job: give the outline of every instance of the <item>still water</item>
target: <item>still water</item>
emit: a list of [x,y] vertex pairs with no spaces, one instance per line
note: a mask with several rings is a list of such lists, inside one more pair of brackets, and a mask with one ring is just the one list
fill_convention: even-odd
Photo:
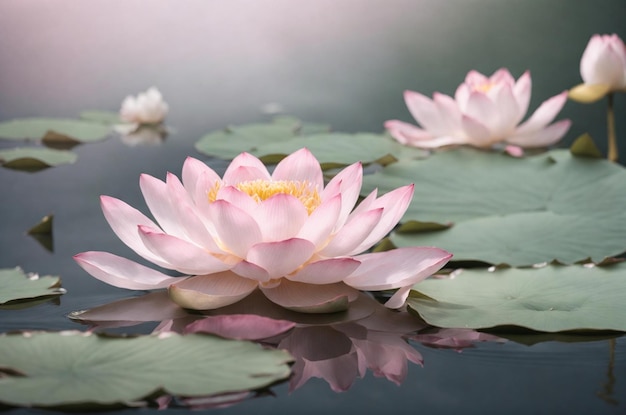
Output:
[[[85,329],[66,318],[68,313],[137,294],[110,287],[88,276],[71,259],[78,251],[99,250],[135,258],[115,236],[101,214],[98,195],[108,194],[146,211],[137,183],[140,172],[163,178],[168,170],[178,174],[187,155],[201,158],[221,174],[227,163],[199,155],[192,146],[204,133],[233,124],[269,120],[268,103],[308,122],[329,123],[337,132],[380,131],[385,120],[395,118],[412,121],[402,99],[402,90],[411,89],[427,94],[437,91],[451,94],[471,68],[488,73],[505,66],[517,77],[530,68],[533,78],[532,110],[546,98],[579,83],[578,61],[591,34],[616,33],[626,39],[626,4],[622,0],[505,2],[496,0],[292,1],[190,1],[186,2],[1,0],[0,5],[0,120],[29,116],[76,116],[85,109],[117,110],[122,99],[155,84],[171,106],[166,125],[173,131],[160,145],[125,145],[116,134],[103,142],[79,146],[77,163],[31,174],[7,169],[0,169],[0,268],[22,267],[25,271],[61,276],[66,293],[58,304],[48,303],[31,309],[0,312],[0,331],[27,329]],[[408,413],[617,414],[626,412],[626,338],[608,339],[558,337],[538,336],[520,341],[479,343],[462,351],[433,348],[411,340],[425,365],[410,364],[406,380],[400,386],[370,374],[356,380],[348,392],[334,393],[324,380],[314,379],[290,394],[286,383],[271,388],[275,395],[249,400],[212,413],[381,413]],[[585,105],[568,102],[560,116],[574,122],[562,145],[589,131],[603,150],[606,132],[603,104]],[[47,214],[54,214],[53,251],[48,251],[24,232]],[[616,99],[618,137],[626,150],[626,99]],[[18,409],[9,414],[34,413],[38,411]],[[2,148],[14,145],[0,141]]]

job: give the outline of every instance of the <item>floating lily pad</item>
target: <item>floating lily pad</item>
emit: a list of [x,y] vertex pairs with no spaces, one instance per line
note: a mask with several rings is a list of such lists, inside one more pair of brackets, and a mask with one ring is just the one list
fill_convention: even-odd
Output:
[[[477,260],[495,264],[504,263],[514,266],[530,265],[555,260],[569,264],[591,257],[595,262],[623,253],[626,247],[626,172],[623,167],[600,159],[574,156],[565,150],[557,150],[540,155],[521,159],[467,149],[439,153],[422,161],[400,161],[364,178],[364,194],[376,187],[383,193],[403,185],[415,182],[415,195],[402,221],[406,223],[390,239],[397,246],[437,246],[454,253],[454,260]],[[412,221],[441,223],[451,228],[442,231],[411,233]]]
[[544,332],[555,332],[577,330],[609,330],[626,331],[626,264],[618,264],[613,266],[588,268],[583,266],[549,266],[538,269],[503,269],[490,272],[483,270],[465,270],[452,279],[429,279],[415,285],[407,301],[408,306],[428,323],[437,327],[483,329],[505,326],[517,326]]
[[285,141],[299,134],[300,124],[296,122],[289,122],[279,120],[274,122],[232,126],[225,129],[209,133],[204,136],[195,144],[195,148],[200,152],[209,155],[216,156],[223,159],[228,160],[232,159],[242,152],[246,152],[255,153],[258,147],[264,143]]
[[98,141],[104,139],[109,133],[111,129],[107,126],[99,123],[82,120],[55,118],[23,118],[6,121],[0,123],[0,137],[7,139],[42,139],[51,143],[68,142],[81,143]]
[[95,110],[90,110],[88,111],[84,111],[80,113],[80,118],[84,120],[89,121],[98,122],[109,126],[120,122],[120,117],[119,113],[107,111]]
[[42,333],[0,335],[0,403],[19,406],[50,406],[97,404],[101,405],[126,404],[159,393],[167,393],[189,397],[210,395],[228,392],[251,390],[264,387],[289,376],[290,370],[287,364],[292,360],[287,352],[275,350],[267,350],[256,344],[240,341],[233,341],[205,335],[190,335],[182,336],[171,333],[130,338],[118,338],[78,332]]
[[0,269],[0,306],[21,302],[33,301],[40,299],[47,299],[61,295],[65,293],[64,289],[60,288],[61,281],[59,277],[51,276],[45,276],[41,277],[36,274],[25,274],[21,268],[17,267],[12,269]]
[[381,134],[363,133],[356,134],[338,133],[326,133],[293,138],[289,140],[278,142],[272,142],[261,145],[253,152],[266,162],[274,162],[299,149],[305,147],[309,149],[326,169],[348,165],[359,161],[365,164],[376,162],[386,165],[402,158],[424,158],[428,153],[422,150],[401,145],[389,137]]
[[70,151],[36,147],[25,147],[6,150],[0,150],[0,161],[3,167],[31,172],[38,171],[50,167],[66,164],[71,164],[75,162],[77,158],[76,154]]

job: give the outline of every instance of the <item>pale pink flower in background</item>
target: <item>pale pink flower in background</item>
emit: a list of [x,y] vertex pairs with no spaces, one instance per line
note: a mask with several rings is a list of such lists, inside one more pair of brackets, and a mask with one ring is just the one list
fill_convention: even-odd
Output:
[[362,182],[362,166],[358,162],[343,169],[325,187],[320,164],[307,149],[301,149],[282,160],[271,174],[258,158],[244,152],[233,160],[222,178],[204,163],[190,157],[184,162],[181,181],[170,172],[165,182],[145,174],[140,177],[140,186],[146,202],[156,222],[120,200],[107,196],[101,196],[101,205],[106,219],[118,237],[143,258],[161,267],[183,273],[182,277],[173,277],[121,257],[105,252],[85,252],[75,256],[76,261],[93,276],[114,286],[137,290],[168,288],[171,298],[182,307],[193,309],[214,309],[235,303],[259,288],[270,301],[289,309],[304,312],[327,312],[343,310],[358,297],[358,290],[372,291],[398,289],[385,305],[396,309],[403,305],[412,286],[440,269],[452,257],[447,251],[430,247],[412,247],[374,253],[364,253],[394,228],[405,212],[413,195],[413,186],[404,186],[377,198],[376,189],[355,208]]
[[543,102],[527,120],[520,124],[528,110],[531,94],[531,76],[527,70],[516,82],[507,69],[500,69],[489,78],[476,71],[470,71],[467,75],[464,83],[457,88],[454,98],[436,91],[431,99],[415,91],[405,91],[404,96],[409,111],[422,128],[399,120],[388,120],[385,125],[391,135],[402,144],[428,149],[452,145],[468,145],[481,148],[489,148],[498,144],[518,146],[524,148],[547,147],[559,141],[569,129],[571,121],[563,120],[550,124],[562,108],[567,100],[567,90]]
[[129,95],[123,100],[120,111],[120,117],[122,121],[138,126],[144,124],[157,124],[163,121],[168,111],[168,105],[164,100],[161,94],[157,88],[151,87],[146,92],[140,93],[135,97]]
[[583,53],[580,63],[580,73],[584,83],[570,89],[570,98],[577,101],[587,103],[597,101],[612,91],[626,91],[626,47],[623,41],[616,34],[608,35],[601,35],[597,34],[592,36]]

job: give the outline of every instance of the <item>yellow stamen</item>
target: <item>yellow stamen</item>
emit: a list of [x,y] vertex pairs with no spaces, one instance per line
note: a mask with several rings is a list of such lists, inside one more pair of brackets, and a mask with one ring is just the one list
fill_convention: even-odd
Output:
[[485,93],[487,93],[493,88],[494,84],[490,82],[487,82],[473,86],[473,90]]
[[[287,194],[296,197],[306,208],[310,215],[321,203],[321,199],[315,187],[307,181],[296,181],[280,180],[276,181],[270,180],[257,179],[257,180],[241,182],[235,185],[237,189],[246,193],[258,203],[267,199],[277,194]],[[218,192],[222,184],[218,182],[208,191],[208,197],[210,202],[214,202],[217,198]]]

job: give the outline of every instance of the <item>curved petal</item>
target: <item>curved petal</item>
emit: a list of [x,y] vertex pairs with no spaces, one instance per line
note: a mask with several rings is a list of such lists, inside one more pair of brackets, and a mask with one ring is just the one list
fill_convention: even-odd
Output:
[[515,84],[513,88],[513,93],[517,102],[519,112],[518,116],[518,120],[516,124],[523,119],[524,115],[527,113],[531,97],[532,83],[530,71],[526,70],[520,77]]
[[118,199],[103,195],[101,198],[101,207],[105,218],[114,232],[118,237],[123,242],[140,256],[160,266],[167,268],[171,268],[170,264],[150,251],[144,244],[137,231],[137,225],[148,226],[154,228],[159,228],[156,224],[136,209]]
[[520,113],[516,98],[513,91],[512,86],[503,84],[494,88],[494,101],[497,109],[497,113],[491,128],[492,135],[499,137],[504,137],[514,130],[523,117],[524,113]]
[[432,100],[424,95],[414,91],[408,90],[404,92],[404,99],[408,109],[411,114],[420,125],[426,130],[435,135],[442,134],[450,128],[444,124],[438,108]]
[[319,192],[324,186],[322,170],[318,161],[308,149],[303,148],[285,157],[279,162],[272,174],[272,179],[275,180],[297,181],[308,182],[314,185]]
[[294,274],[285,277],[292,281],[310,284],[330,284],[342,281],[359,267],[360,262],[352,258],[332,258],[310,263]]
[[224,200],[237,207],[243,210],[250,215],[253,215],[259,204],[249,195],[246,192],[242,191],[231,185],[229,185],[220,188],[217,194],[216,200]]
[[227,270],[232,267],[226,264],[215,257],[209,252],[204,249],[186,241],[164,233],[156,232],[152,229],[144,226],[139,226],[139,233],[146,246],[161,258],[163,258],[177,270],[182,273],[196,275],[208,274]]
[[176,282],[180,282],[182,277],[171,277],[162,273],[122,257],[110,253],[104,252],[89,251],[78,254],[74,256],[74,260],[86,271],[94,277],[104,282],[117,287],[135,290],[144,290],[164,288]]
[[414,185],[408,185],[393,190],[385,194],[371,203],[371,208],[376,208],[380,207],[384,208],[383,213],[379,221],[375,227],[363,241],[346,255],[352,255],[360,253],[368,249],[379,241],[393,229],[400,220],[406,211],[411,201],[414,190]]
[[464,114],[478,121],[487,127],[490,131],[494,129],[496,120],[499,115],[499,108],[497,108],[495,104],[485,93],[475,91],[470,94]]
[[384,208],[377,208],[358,213],[355,215],[351,215],[350,219],[332,238],[326,247],[323,248],[319,253],[324,256],[329,257],[334,257],[347,255],[363,242],[370,234],[380,221],[384,211]]
[[530,118],[519,126],[516,131],[516,135],[521,134],[525,134],[538,131],[548,125],[557,115],[566,103],[568,96],[568,91],[563,91],[563,92],[543,102],[532,115]]
[[525,134],[517,134],[511,137],[506,140],[508,143],[520,146],[525,148],[546,147],[553,145],[561,139],[568,131],[571,125],[571,120],[562,120],[538,131]]
[[433,95],[433,100],[440,114],[442,123],[447,127],[443,133],[448,134],[457,135],[461,130],[461,113],[455,100],[451,96],[436,92]]
[[462,120],[462,126],[467,138],[467,143],[477,147],[486,147],[492,145],[492,139],[491,134],[488,128],[480,122],[466,115],[463,115]]
[[361,190],[363,171],[361,163],[357,162],[345,168],[332,178],[326,186],[320,196],[323,202],[339,194],[341,195],[341,211],[336,224],[336,229],[343,226],[348,216],[354,207],[358,199]]
[[493,84],[504,84],[510,86],[514,86],[515,80],[508,69],[504,68],[500,68],[491,75],[488,81]]
[[179,237],[184,237],[184,232],[176,221],[176,217],[170,203],[166,183],[154,177],[143,173],[140,177],[140,187],[148,208],[160,226],[166,233]]
[[209,205],[209,212],[224,250],[227,250],[241,258],[245,258],[249,250],[253,245],[262,241],[262,235],[259,227],[255,220],[248,214],[241,209],[223,200],[217,200]]
[[260,340],[279,335],[288,331],[296,326],[295,322],[284,320],[278,320],[253,314],[235,314],[231,315],[222,315],[208,316],[200,320],[197,320],[185,327],[184,333],[210,333],[227,339],[248,340]]
[[176,284],[171,285],[168,290],[171,299],[181,307],[196,310],[205,310],[214,309],[232,304],[244,298],[254,291],[257,286],[257,282],[244,278],[238,276],[230,272],[223,272],[221,273],[191,277]]
[[278,286],[271,288],[261,288],[262,291],[269,300],[287,309],[300,312],[313,313],[326,313],[342,311],[346,310],[351,302],[358,298],[358,291],[355,290],[342,283],[319,285],[315,285],[289,281],[283,279]]
[[263,268],[246,260],[242,260],[235,264],[231,271],[242,277],[259,282],[269,282],[271,278],[268,272]]
[[325,245],[331,233],[335,229],[341,210],[342,202],[340,193],[330,199],[323,201],[308,217],[296,237],[307,240],[313,243],[318,250]]
[[254,245],[247,253],[246,260],[264,269],[268,272],[270,279],[274,279],[283,277],[291,273],[308,260],[314,252],[315,246],[310,242],[306,240],[297,238],[292,238],[278,242],[265,242]]
[[414,284],[426,278],[443,267],[453,255],[439,248],[425,247],[409,247],[407,248],[400,248],[388,251],[365,254],[353,257],[361,262],[359,268],[350,276],[343,281],[356,289],[377,291],[402,287]]
[[197,159],[191,157],[187,157],[183,165],[182,172],[182,183],[192,199],[196,197],[196,185],[201,175],[206,174],[208,179],[213,182],[220,181],[220,178],[216,172],[203,162]]
[[581,76],[586,84],[606,84],[611,85],[612,89],[619,89],[626,86],[626,58],[622,41],[616,42],[608,35],[603,37],[593,37],[590,41],[581,59]]
[[413,283],[404,287],[399,288],[389,299],[384,305],[389,308],[396,309],[403,307],[408,297],[413,286]]
[[309,217],[307,209],[300,200],[295,197],[288,194],[276,194],[260,203],[254,212],[253,217],[260,228],[264,242],[271,242],[280,241],[295,237]]
[[425,130],[405,122],[397,120],[389,120],[385,122],[384,126],[393,138],[402,144],[406,145],[419,146],[419,143],[426,142],[434,138],[431,133]]
[[236,184],[242,181],[260,179],[269,180],[271,177],[265,165],[256,157],[248,153],[244,152],[233,159],[224,173],[223,180],[226,184],[231,185]]

